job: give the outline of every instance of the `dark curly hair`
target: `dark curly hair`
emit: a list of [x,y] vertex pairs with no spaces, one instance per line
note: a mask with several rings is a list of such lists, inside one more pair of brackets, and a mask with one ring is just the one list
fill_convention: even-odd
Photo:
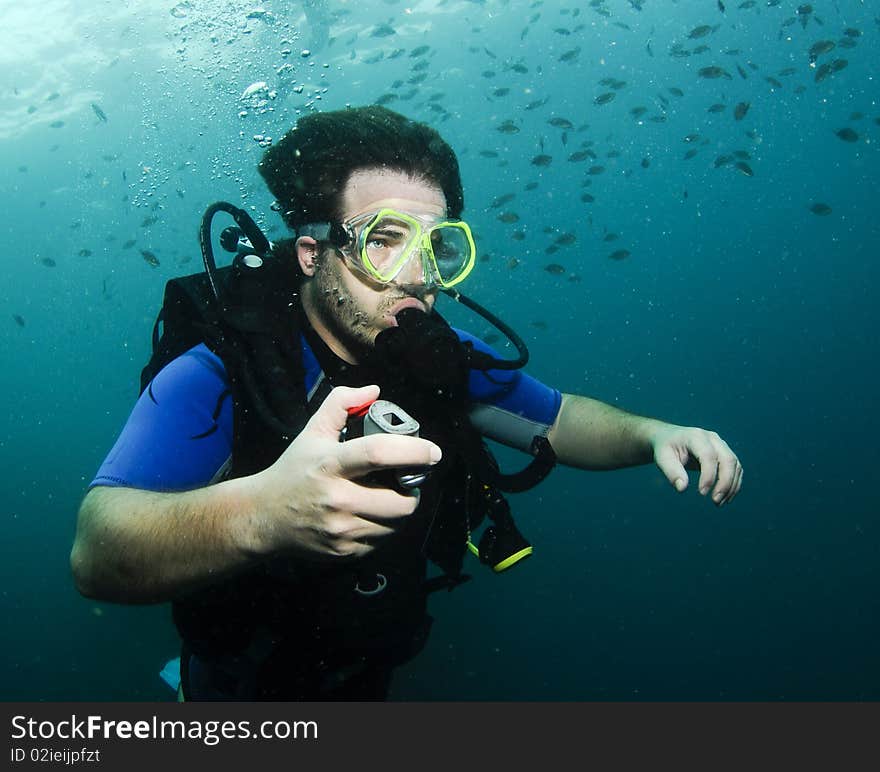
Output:
[[460,218],[464,206],[462,186],[457,159],[453,151],[435,129],[380,106],[374,105],[306,115],[273,146],[266,151],[258,168],[269,189],[283,209],[284,222],[294,231],[302,224],[340,220],[340,195],[352,172],[360,169],[379,167],[410,174],[438,185],[445,195],[449,217]]

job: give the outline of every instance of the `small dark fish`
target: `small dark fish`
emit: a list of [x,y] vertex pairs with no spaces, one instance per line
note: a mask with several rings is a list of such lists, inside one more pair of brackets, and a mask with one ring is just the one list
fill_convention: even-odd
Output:
[[744,69],[738,64],[736,66],[738,73],[743,80],[747,80],[748,76]]
[[57,120],[50,123],[48,127],[57,129],[63,127],[65,124],[63,120]]
[[545,248],[545,253],[549,255],[553,254],[559,250],[559,246],[555,244],[552,244]]
[[645,157],[641,160],[640,164],[643,169],[646,169],[650,167],[651,162],[650,158],[646,157]]
[[809,60],[810,64],[816,63],[818,56],[830,52],[835,48],[835,43],[830,40],[820,40],[813,44],[808,51]]
[[144,228],[149,227],[158,222],[158,216],[147,216],[142,222],[140,227]]
[[130,239],[123,243],[122,248],[123,249],[129,249],[136,245],[136,240],[132,239]]
[[852,128],[847,127],[835,131],[835,133],[841,140],[852,143],[859,141],[859,135]]
[[531,182],[527,184],[526,185],[524,189],[526,191],[530,191],[534,190],[538,188],[538,183],[536,182]]
[[814,81],[817,83],[821,82],[827,78],[833,72],[831,64],[825,63],[817,68],[814,78]]
[[715,103],[709,107],[707,111],[710,113],[714,113],[716,114],[722,112],[726,109],[726,105],[719,103]]
[[565,118],[561,117],[554,117],[548,120],[548,122],[552,126],[566,129],[570,129],[574,128],[573,123],[569,120]]
[[689,32],[687,37],[690,39],[698,39],[707,36],[716,30],[717,26],[714,27],[709,25],[701,25],[696,27]]
[[581,51],[581,47],[577,47],[567,51],[562,54],[558,57],[558,61],[563,62],[571,62],[577,59]]
[[46,257],[41,259],[42,264],[47,267],[56,267],[57,263],[54,259]]
[[725,13],[726,7],[725,9],[725,5],[722,0],[717,0],[717,4],[718,8],[721,13]]
[[779,89],[783,88],[782,83],[774,77],[770,76],[765,76],[765,80],[773,86],[774,88]]
[[21,315],[17,314],[12,314],[12,317],[16,323],[19,327],[24,327],[25,325],[25,321]]
[[520,74],[528,74],[528,68],[524,65],[520,63],[515,64],[510,66],[509,70],[510,69]]
[[575,233],[571,232],[565,232],[555,239],[555,243],[563,246],[567,246],[572,245],[577,242],[577,237]]
[[619,239],[619,234],[611,232],[606,234],[603,238],[603,242],[609,243],[613,242]]
[[597,105],[604,105],[609,103],[614,100],[616,96],[616,92],[612,91],[610,92],[606,92],[601,94],[595,98],[594,103]]
[[519,259],[515,257],[508,259],[507,265],[508,269],[512,270],[518,267],[522,263]]
[[95,103],[91,103],[91,106],[94,112],[99,119],[101,121],[106,123],[108,120],[107,116],[100,106]]
[[499,154],[495,151],[487,150],[481,150],[479,153],[480,156],[487,158],[497,158]]
[[714,162],[714,167],[717,168],[728,165],[734,161],[734,157],[731,155],[719,155]]
[[507,211],[509,212],[504,212],[498,215],[497,218],[500,222],[507,224],[515,223],[519,221],[519,215],[513,212]]
[[512,120],[508,119],[501,124],[496,128],[500,133],[509,134],[518,133],[520,130]]
[[420,45],[413,49],[412,50],[409,55],[410,58],[415,58],[423,55],[430,50],[430,46],[426,45]]
[[605,167],[601,165],[595,165],[588,168],[587,174],[593,176],[602,174],[605,170]]
[[557,27],[559,28],[555,28],[552,30],[558,34],[559,34],[567,36],[571,34],[571,30],[568,29],[563,27]]
[[511,234],[511,238],[517,241],[523,241],[526,237],[526,233],[520,229],[519,231],[515,231]]
[[734,111],[734,116],[736,121],[742,120],[748,112],[750,107],[750,102],[740,102],[735,106]]
[[630,112],[633,117],[638,118],[642,115],[647,112],[647,108],[643,106],[638,106],[631,109]]
[[498,208],[511,201],[515,198],[515,193],[508,193],[500,196],[494,199],[489,208]]
[[735,164],[735,168],[739,171],[744,175],[748,177],[753,177],[754,173],[751,167],[744,161],[740,161]]
[[573,162],[577,162],[582,161],[594,155],[588,150],[580,150],[582,151],[577,151],[568,156],[568,161]]
[[718,66],[709,66],[701,68],[698,72],[698,75],[703,78],[710,79],[715,79],[722,78],[731,79],[731,75],[724,69]]
[[844,69],[848,66],[848,60],[844,59],[837,59],[830,62],[831,71],[835,73],[840,71]]
[[535,100],[527,104],[524,109],[527,110],[532,110],[540,107],[547,103],[549,98],[543,98],[545,99]]
[[390,25],[386,24],[381,24],[374,29],[370,36],[379,38],[380,37],[385,37],[396,34],[396,32]]
[[684,96],[683,90],[677,87],[669,87],[667,90],[675,96],[680,98]]
[[630,256],[631,252],[625,249],[620,249],[615,251],[609,255],[609,259],[620,261]]
[[699,152],[699,148],[691,148],[684,154],[683,160],[689,160],[696,156]]
[[85,248],[79,250],[78,255],[80,257],[88,257],[92,255],[93,254],[92,250]]
[[152,267],[158,267],[160,264],[160,262],[154,253],[148,250],[140,250],[144,260]]
[[825,203],[821,202],[816,202],[809,207],[810,211],[814,214],[818,216],[827,216],[831,214],[833,210],[830,206]]
[[580,200],[585,203],[595,203],[595,197],[589,193],[585,192],[580,195]]
[[545,266],[544,270],[554,275],[564,275],[567,271],[565,267],[559,264],[552,263]]
[[843,30],[845,35],[850,38],[859,38],[862,34],[860,30],[856,28],[847,28]]
[[494,90],[492,95],[496,97],[501,97],[505,96],[510,93],[510,88],[506,87],[502,87]]
[[552,160],[552,156],[545,154],[540,154],[533,157],[530,164],[537,166],[542,167],[547,167],[551,164]]

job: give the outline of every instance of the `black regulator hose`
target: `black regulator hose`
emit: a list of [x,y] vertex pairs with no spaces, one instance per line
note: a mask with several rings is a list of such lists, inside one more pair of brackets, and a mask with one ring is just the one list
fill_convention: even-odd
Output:
[[267,256],[271,249],[271,244],[255,222],[246,211],[226,202],[219,201],[209,206],[202,217],[199,233],[199,241],[206,273],[214,296],[218,303],[222,305],[219,289],[216,278],[216,264],[213,251],[211,235],[211,227],[214,216],[221,211],[231,215],[250,242],[256,253],[262,256]]
[[473,351],[470,364],[476,369],[483,370],[495,369],[506,370],[514,370],[523,368],[529,360],[529,352],[527,346],[514,330],[484,307],[475,301],[450,288],[441,290],[454,300],[461,303],[485,319],[508,338],[518,350],[520,356],[516,359],[510,360],[497,359],[481,352]]

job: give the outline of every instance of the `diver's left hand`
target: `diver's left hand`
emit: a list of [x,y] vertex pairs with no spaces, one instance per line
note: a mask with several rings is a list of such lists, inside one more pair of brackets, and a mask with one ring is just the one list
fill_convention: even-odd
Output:
[[684,427],[667,424],[655,433],[651,442],[655,463],[678,491],[682,493],[688,486],[687,469],[700,470],[698,489],[703,496],[712,491],[712,501],[719,506],[726,504],[736,496],[742,484],[743,468],[738,458],[723,439],[716,432],[694,427]]

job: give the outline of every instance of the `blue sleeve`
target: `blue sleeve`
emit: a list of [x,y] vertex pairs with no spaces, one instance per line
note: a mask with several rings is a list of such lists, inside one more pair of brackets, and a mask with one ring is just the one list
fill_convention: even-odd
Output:
[[[561,404],[562,396],[559,391],[544,384],[520,370],[471,370],[469,384],[471,400],[479,405],[471,414],[471,420],[486,436],[513,447],[528,451],[535,436],[545,436],[557,417]],[[464,331],[454,329],[461,341],[472,343],[477,350],[499,357],[498,353],[481,340]]]
[[172,361],[157,374],[139,398],[114,446],[101,466],[91,486],[120,486],[159,491],[179,491],[202,487],[210,482],[230,457],[232,445],[232,403],[225,370],[219,358],[202,343]]

